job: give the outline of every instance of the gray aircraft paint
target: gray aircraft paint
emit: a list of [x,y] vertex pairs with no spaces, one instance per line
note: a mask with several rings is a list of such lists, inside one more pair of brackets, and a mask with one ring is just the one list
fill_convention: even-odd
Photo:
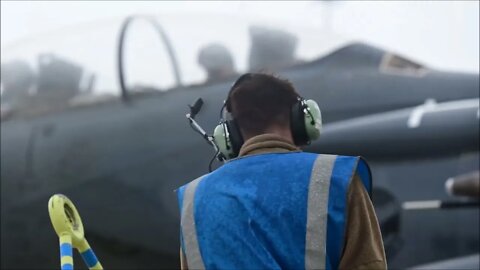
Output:
[[[185,116],[187,105],[201,96],[206,104],[197,119],[207,131],[212,131],[218,120],[219,109],[234,78],[224,82],[170,90],[164,93],[135,94],[125,103],[119,99],[98,104],[49,112],[39,115],[14,115],[1,123],[1,212],[1,244],[1,267],[46,268],[58,267],[57,240],[48,218],[47,207],[48,198],[55,193],[64,193],[74,201],[83,217],[87,236],[105,267],[114,268],[138,266],[143,268],[170,267],[178,265],[179,235],[178,205],[173,190],[205,173],[213,151],[188,125]],[[290,79],[304,97],[316,100],[321,107],[325,128],[319,141],[306,148],[320,152],[345,153],[365,156],[371,165],[376,195],[393,196],[394,200],[386,202],[378,211],[392,268],[400,268],[479,251],[477,209],[422,212],[396,212],[394,203],[409,200],[448,198],[443,189],[444,181],[452,176],[478,169],[478,141],[471,140],[479,131],[471,128],[475,122],[470,109],[451,110],[439,113],[424,113],[418,128],[408,128],[407,123],[412,111],[430,98],[440,104],[455,100],[478,99],[479,74],[453,73],[429,70],[420,76],[385,72],[379,66],[386,52],[363,44],[352,44],[318,60],[279,71],[280,75]],[[377,117],[366,128],[355,120],[365,121]],[[432,134],[441,135],[438,141],[427,140]],[[462,229],[455,229],[457,224],[462,224]],[[422,152],[414,150],[423,145]]]

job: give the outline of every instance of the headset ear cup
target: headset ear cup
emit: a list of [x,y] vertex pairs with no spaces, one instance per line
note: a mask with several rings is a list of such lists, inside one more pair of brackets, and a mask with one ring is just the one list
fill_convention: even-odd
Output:
[[237,125],[234,120],[228,120],[223,122],[216,126],[214,130],[213,139],[218,148],[220,153],[227,159],[234,158],[238,156],[240,149],[243,144],[243,138]]
[[227,157],[229,158],[233,158],[237,157],[240,151],[240,149],[244,142],[243,137],[237,124],[235,120],[233,119],[231,120],[227,120],[226,123],[228,131],[229,140],[231,148],[231,152],[230,156]]
[[227,158],[233,154],[232,147],[228,144],[230,144],[229,139],[225,136],[227,136],[226,124],[223,122],[216,126],[214,130],[213,137],[214,142],[218,148],[220,153],[226,158]]
[[295,145],[304,145],[308,144],[308,138],[306,132],[305,122],[305,118],[303,110],[302,100],[298,100],[292,107],[290,120],[290,124],[291,130]]
[[321,112],[317,103],[313,100],[306,100],[300,99],[292,106],[291,117],[291,129],[293,138],[296,145],[305,145],[310,143],[310,142],[319,138],[322,125],[322,121]]
[[306,100],[304,103],[306,107],[308,113],[304,113],[304,119],[305,131],[309,142],[318,139],[320,135],[322,126],[322,118],[320,109],[318,105],[315,101],[310,99],[311,100]]

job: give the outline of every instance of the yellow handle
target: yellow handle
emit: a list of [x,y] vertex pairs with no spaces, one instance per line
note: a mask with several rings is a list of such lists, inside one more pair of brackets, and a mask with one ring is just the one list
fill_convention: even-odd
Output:
[[60,243],[61,268],[66,270],[69,269],[73,269],[72,245],[78,250],[83,258],[89,269],[102,270],[103,268],[84,236],[84,231],[82,221],[76,208],[72,202],[65,195],[59,194],[54,194],[49,201],[48,206],[50,218],[55,231],[59,237]]
[[54,194],[50,199],[48,205],[49,213],[52,224],[58,236],[61,237],[61,235],[68,234],[71,236],[73,246],[76,247],[82,242],[84,241],[84,231],[82,221],[78,212],[76,208],[72,202],[65,196],[61,194]]

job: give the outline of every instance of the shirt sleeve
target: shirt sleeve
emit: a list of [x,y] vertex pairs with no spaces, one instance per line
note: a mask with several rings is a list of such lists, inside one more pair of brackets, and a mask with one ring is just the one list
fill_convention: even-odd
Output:
[[355,175],[349,188],[348,195],[348,199],[346,228],[344,250],[340,260],[339,269],[350,269],[354,270],[367,269],[387,269],[385,253],[380,229],[372,203],[365,188],[362,183],[358,175]]
[[180,264],[181,268],[179,269],[184,270],[188,270],[188,266],[187,262],[186,257],[182,249],[180,247]]

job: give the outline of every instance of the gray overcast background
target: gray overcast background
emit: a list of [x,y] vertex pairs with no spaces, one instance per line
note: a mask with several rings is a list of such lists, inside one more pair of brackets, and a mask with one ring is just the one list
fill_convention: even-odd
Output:
[[[174,1],[170,2],[138,1],[17,1],[1,1],[1,36],[2,62],[9,60],[9,55],[23,56],[24,52],[19,49],[26,44],[34,44],[39,40],[46,44],[49,39],[53,40],[71,32],[80,25],[92,32],[104,22],[114,19],[119,20],[127,15],[147,13],[157,15],[161,19],[163,14],[170,14],[170,18],[180,13],[184,14],[182,18],[191,18],[187,14],[217,14],[227,19],[231,16],[279,21],[286,25],[299,25],[321,30],[305,34],[304,37],[321,36],[326,31],[353,40],[357,40],[394,51],[434,68],[458,71],[479,72],[479,1],[439,1],[435,2],[405,1],[363,1],[339,2],[333,1],[299,2],[263,2],[259,1],[243,2],[198,2]],[[88,43],[97,43],[100,49],[102,36],[109,36],[97,34],[96,38],[74,42],[78,48],[68,53],[81,55],[87,48]],[[113,60],[108,60],[109,67],[85,62],[81,64],[106,78],[110,76],[112,82],[114,74],[108,75],[104,70],[112,70]],[[183,53],[193,59],[196,52],[185,47],[185,41],[175,45],[182,62]],[[192,80],[197,79],[198,68],[191,65],[192,60],[188,60],[188,64],[183,64],[186,75],[193,74]],[[245,53],[236,48],[231,48],[238,57],[237,63],[242,69]],[[229,34],[228,21],[223,21],[224,25],[215,33],[220,36]],[[112,34],[112,42],[108,44],[108,50],[114,50],[114,35],[119,28],[112,28],[106,32]],[[184,25],[194,25],[201,22],[193,17]],[[104,83],[106,88],[113,88],[113,83]],[[308,47],[304,51],[308,55]]]

